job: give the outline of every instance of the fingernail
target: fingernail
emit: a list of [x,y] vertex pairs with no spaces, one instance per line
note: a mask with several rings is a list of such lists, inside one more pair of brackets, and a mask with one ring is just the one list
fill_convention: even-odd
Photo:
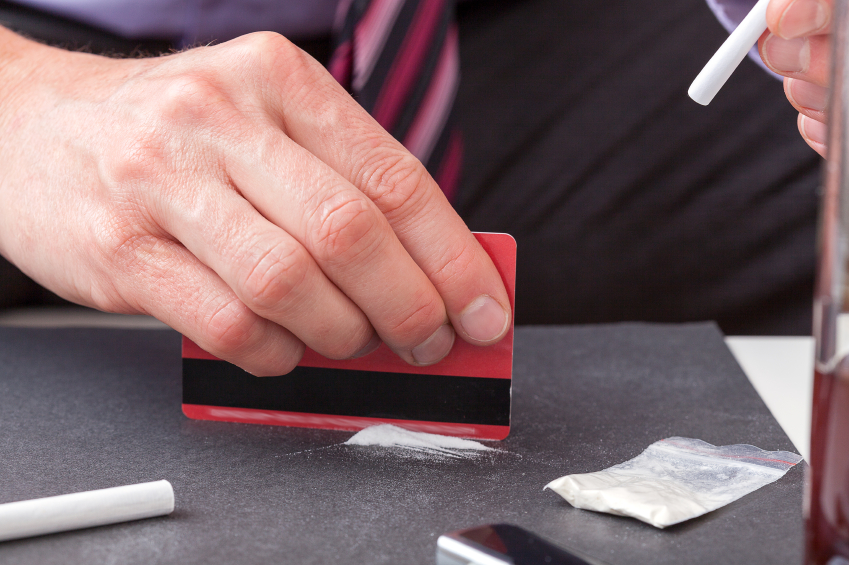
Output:
[[351,359],[354,359],[366,356],[374,351],[379,347],[382,342],[380,338],[377,333],[374,333],[368,344],[359,351],[352,356]]
[[469,304],[461,314],[459,319],[463,330],[467,336],[476,341],[488,342],[498,338],[505,332],[509,319],[501,305],[488,295],[481,295]]
[[827,103],[827,89],[825,88],[803,80],[793,79],[787,79],[790,83],[787,90],[792,102],[798,106],[810,109],[816,111],[825,111]]
[[788,39],[783,39],[777,36],[770,34],[765,41],[764,46],[764,54],[766,59],[766,63],[774,70],[782,73],[805,72],[808,68],[810,60],[810,46],[808,40],[804,38]]
[[454,341],[455,333],[452,327],[446,324],[437,329],[427,340],[416,347],[411,352],[414,359],[419,365],[431,365],[443,359],[450,351]]
[[830,16],[830,10],[821,1],[807,0],[795,0],[784,12],[780,19],[778,26],[778,31],[782,38],[789,39],[809,35],[825,27]]
[[812,119],[802,115],[801,121],[800,119],[803,136],[812,141],[820,144],[825,145],[827,140],[827,126],[821,122]]

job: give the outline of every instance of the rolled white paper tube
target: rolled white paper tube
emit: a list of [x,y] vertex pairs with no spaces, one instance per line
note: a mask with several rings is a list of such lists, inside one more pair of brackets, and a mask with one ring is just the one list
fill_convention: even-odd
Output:
[[15,539],[140,519],[169,514],[174,510],[174,494],[171,484],[165,480],[158,481],[10,503],[0,505],[0,541]]
[[709,104],[750,50],[767,28],[766,15],[767,7],[770,0],[759,0],[750,12],[733,32],[709,61],[693,82],[688,91],[689,96],[696,102],[705,106]]

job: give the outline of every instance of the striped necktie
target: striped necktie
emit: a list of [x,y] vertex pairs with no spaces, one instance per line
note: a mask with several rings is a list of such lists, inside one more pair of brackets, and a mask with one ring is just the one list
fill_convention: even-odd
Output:
[[449,199],[453,200],[459,181],[462,158],[462,138],[458,129],[452,124],[452,109],[459,81],[459,63],[457,27],[454,17],[454,0],[342,0],[338,10],[333,54],[328,67],[331,73],[378,122],[424,164]]

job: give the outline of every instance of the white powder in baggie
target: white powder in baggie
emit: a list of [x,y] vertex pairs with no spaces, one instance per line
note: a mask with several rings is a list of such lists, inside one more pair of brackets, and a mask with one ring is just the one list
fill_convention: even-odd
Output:
[[770,452],[748,445],[714,446],[700,440],[675,437],[655,442],[635,458],[599,472],[564,476],[545,486],[560,495],[575,507],[623,516],[630,516],[660,528],[672,525],[699,516],[723,506],[778,479],[802,459],[799,455],[781,451]]
[[575,507],[623,516],[630,516],[661,528],[707,513],[710,509],[698,503],[696,495],[678,483],[661,479],[635,477],[611,471],[602,471],[594,473],[567,476],[556,480],[545,487],[555,491]]
[[376,446],[405,449],[423,453],[438,454],[453,457],[467,457],[470,452],[493,451],[493,449],[473,440],[427,433],[410,431],[390,424],[380,424],[363,429],[352,437],[343,445],[358,446]]

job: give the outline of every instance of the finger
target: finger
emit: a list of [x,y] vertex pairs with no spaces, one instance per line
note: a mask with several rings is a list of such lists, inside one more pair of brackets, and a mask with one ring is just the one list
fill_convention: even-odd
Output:
[[290,235],[264,218],[240,195],[231,188],[210,182],[211,188],[199,194],[184,190],[179,201],[170,201],[164,204],[164,213],[157,220],[202,262],[214,270],[253,312],[288,329],[307,345],[324,356],[336,359],[356,357],[376,348],[379,342],[365,314],[327,278],[304,247]]
[[784,78],[784,87],[787,98],[796,109],[802,114],[812,119],[823,123],[827,123],[826,112],[828,93],[828,89],[802,80],[796,79]]
[[774,34],[785,39],[789,39],[806,36],[825,34],[830,30],[832,17],[832,0],[772,0],[767,9],[767,21],[770,31]]
[[215,356],[233,363],[256,375],[279,375],[287,373],[295,367],[303,353],[304,345],[287,330],[257,315],[243,304],[223,280],[200,262],[180,244],[152,236],[145,236],[132,242],[133,275],[123,281],[125,294],[137,297],[135,306],[140,310],[156,317],[181,333]]
[[433,364],[450,352],[454,337],[440,295],[398,240],[383,215],[368,198],[319,159],[281,133],[273,123],[263,127],[256,122],[251,128],[255,141],[249,144],[249,150],[228,162],[228,169],[233,180],[248,200],[266,217],[296,238],[316,261],[327,277],[362,310],[385,343],[408,362],[419,365]]
[[759,39],[759,50],[761,57],[766,65],[775,72],[784,76],[804,80],[822,86],[827,86],[829,81],[830,63],[830,35],[821,35],[791,39],[784,39],[770,33]]
[[825,124],[800,114],[798,120],[798,126],[800,133],[810,147],[818,153],[825,159],[826,156],[827,129]]
[[502,338],[508,330],[511,314],[507,293],[492,261],[450,205],[439,188],[420,163],[358,106],[342,88],[316,62],[279,44],[275,64],[264,69],[275,89],[267,89],[269,107],[275,108],[280,124],[289,136],[350,182],[375,203],[408,253],[436,287],[454,327],[465,340],[478,344],[491,344]]

